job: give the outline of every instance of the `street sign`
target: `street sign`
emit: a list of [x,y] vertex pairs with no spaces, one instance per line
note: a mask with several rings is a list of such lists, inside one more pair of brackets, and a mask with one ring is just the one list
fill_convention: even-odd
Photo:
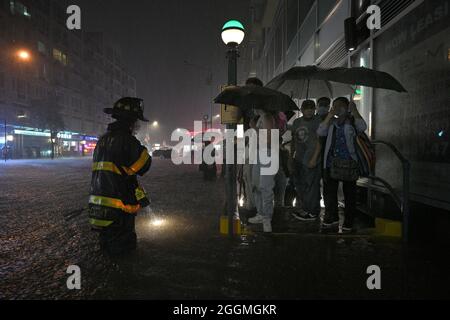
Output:
[[[241,124],[243,123],[243,119],[242,114],[239,108],[235,106],[221,104],[221,123],[224,124]],[[221,86],[221,91],[225,90],[228,86]]]

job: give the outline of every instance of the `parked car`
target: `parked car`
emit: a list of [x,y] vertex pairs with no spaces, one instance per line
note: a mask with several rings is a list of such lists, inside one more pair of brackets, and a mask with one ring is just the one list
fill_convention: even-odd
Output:
[[171,158],[172,150],[171,148],[166,148],[168,149],[164,149],[154,150],[152,153],[153,158],[158,158],[163,160],[164,159],[169,159]]

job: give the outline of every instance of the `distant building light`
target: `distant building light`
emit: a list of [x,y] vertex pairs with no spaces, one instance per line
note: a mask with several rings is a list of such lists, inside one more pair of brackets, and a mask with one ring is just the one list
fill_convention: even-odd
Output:
[[45,44],[40,41],[38,41],[38,46],[37,44],[38,50],[38,51],[46,55],[47,55],[47,49],[45,45]]
[[53,58],[61,63],[65,66],[69,65],[68,64],[68,60],[67,55],[63,53],[63,52],[59,50],[54,48],[53,51]]
[[21,130],[15,129],[14,132],[14,134],[21,135],[36,136],[49,137],[51,136],[49,132],[33,131],[25,130]]
[[10,11],[12,15],[16,14],[16,13],[24,16],[28,18],[31,18],[31,15],[27,7],[20,2],[19,1],[11,0],[10,1]]
[[438,134],[438,135],[440,138],[444,136],[444,132],[442,129]]

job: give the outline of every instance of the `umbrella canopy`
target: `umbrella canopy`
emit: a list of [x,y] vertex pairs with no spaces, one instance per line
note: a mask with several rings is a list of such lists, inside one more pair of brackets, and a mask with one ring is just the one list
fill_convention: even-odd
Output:
[[377,88],[392,90],[399,92],[407,92],[407,90],[403,87],[401,83],[388,73],[367,68],[363,67],[345,68],[341,67],[327,70],[325,74],[327,80],[341,83]]
[[235,86],[233,87],[228,87],[214,99],[214,102],[238,107],[243,110],[252,109],[262,109],[268,111],[283,111],[298,110],[298,108],[294,101],[288,96],[278,91],[264,87],[254,86]]
[[351,94],[354,90],[348,85],[337,83],[332,83],[326,79],[328,69],[324,69],[314,66],[298,66],[292,68],[276,77],[269,82],[266,87],[277,90],[297,98],[302,99],[339,96]]

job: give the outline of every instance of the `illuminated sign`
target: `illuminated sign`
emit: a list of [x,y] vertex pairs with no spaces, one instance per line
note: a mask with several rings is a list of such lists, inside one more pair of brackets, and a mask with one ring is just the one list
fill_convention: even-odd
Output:
[[21,130],[15,129],[14,132],[14,134],[20,135],[37,136],[46,137],[50,137],[50,133],[48,132],[35,131]]
[[57,134],[57,138],[64,139],[72,139],[72,135],[67,133],[61,133],[61,132]]
[[98,138],[97,137],[89,136],[84,136],[84,140],[89,141],[98,141]]

